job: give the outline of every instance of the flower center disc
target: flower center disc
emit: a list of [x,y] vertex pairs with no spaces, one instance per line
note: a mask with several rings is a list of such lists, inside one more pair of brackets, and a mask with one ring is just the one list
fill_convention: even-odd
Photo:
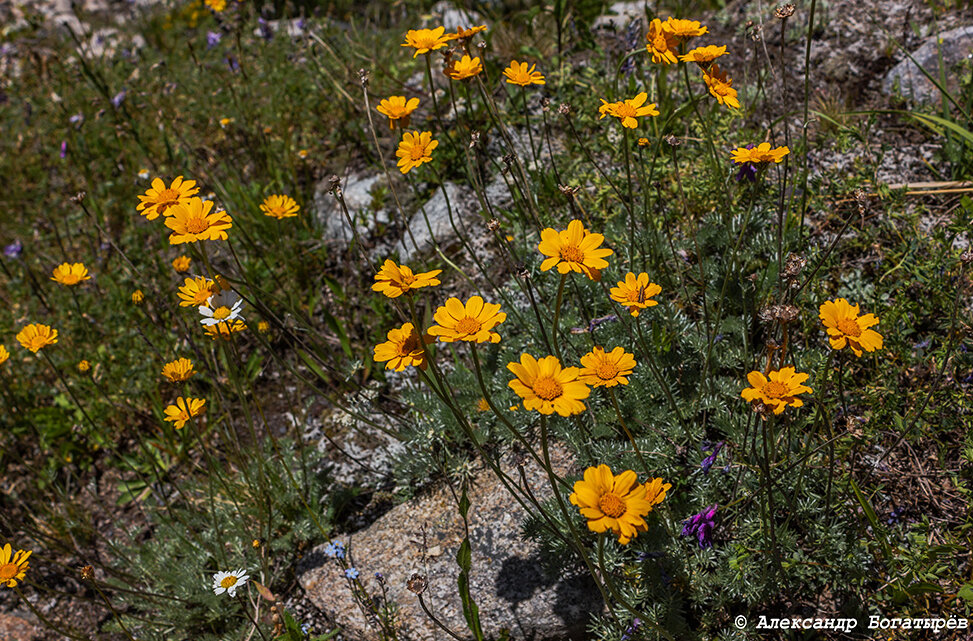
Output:
[[231,315],[231,309],[226,306],[221,306],[213,311],[213,318],[219,320],[223,320]]
[[410,156],[411,160],[416,161],[420,159],[424,156],[424,147],[416,145],[418,146],[413,146],[410,150]]
[[220,585],[224,588],[229,588],[237,583],[237,577],[233,576],[228,576],[221,580]]
[[603,380],[612,380],[619,374],[619,368],[614,363],[606,361],[602,361],[597,367],[595,371],[599,378]]
[[413,274],[402,273],[400,278],[402,284],[408,286],[415,282],[416,278]]
[[667,50],[667,45],[664,36],[660,34],[656,36],[653,40],[653,48],[659,51],[663,51]]
[[404,355],[408,355],[419,350],[418,337],[414,334],[406,338],[401,347],[401,353]]
[[194,217],[187,220],[186,223],[186,227],[187,231],[193,234],[197,234],[206,230],[209,226],[208,221],[204,218],[198,218]]
[[81,280],[78,276],[72,273],[73,274],[68,274],[62,277],[62,282],[71,285],[76,284]]
[[599,509],[606,515],[613,518],[617,518],[623,515],[626,511],[626,507],[619,497],[611,493],[608,493],[599,498]]
[[456,330],[461,333],[468,334],[473,334],[478,333],[481,329],[482,325],[477,319],[467,316],[459,321],[456,326]]
[[861,335],[862,331],[856,320],[852,319],[843,319],[837,322],[837,328],[843,333],[848,336],[854,337],[858,337]]
[[545,377],[536,380],[533,386],[533,390],[538,397],[544,400],[550,401],[562,395],[563,389],[560,383],[554,379],[549,377]]
[[570,246],[565,246],[560,249],[560,257],[564,260],[570,262],[582,263],[584,259],[584,252],[580,250],[577,246],[569,245]]
[[6,581],[14,577],[18,573],[19,567],[11,563],[0,566],[0,581]]
[[776,381],[771,381],[766,385],[764,386],[763,393],[770,398],[781,398],[788,395],[788,387],[783,383]]
[[636,109],[630,105],[626,103],[622,102],[616,106],[616,113],[618,117],[636,117]]

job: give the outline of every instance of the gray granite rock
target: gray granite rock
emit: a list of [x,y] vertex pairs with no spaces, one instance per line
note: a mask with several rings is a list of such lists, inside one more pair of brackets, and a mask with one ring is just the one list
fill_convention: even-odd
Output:
[[418,255],[432,251],[437,243],[444,250],[458,242],[457,230],[467,238],[471,238],[473,232],[477,231],[474,225],[484,228],[479,216],[480,204],[472,188],[449,182],[444,185],[444,189],[437,189],[427,202],[423,204],[409,220],[407,231],[394,247],[402,262],[408,262]]
[[[348,212],[360,235],[367,236],[373,232],[377,225],[389,222],[388,213],[385,209],[373,210],[373,188],[382,184],[383,177],[378,174],[367,175],[354,173],[341,181],[342,193]],[[334,243],[342,247],[347,247],[354,238],[354,233],[341,209],[337,200],[330,191],[331,185],[329,179],[325,179],[316,186],[313,201],[312,214],[315,220],[324,230],[323,236],[325,241]]]
[[650,7],[649,14],[652,15],[651,6],[646,0],[636,0],[632,1],[625,1],[615,2],[610,5],[605,13],[595,19],[591,27],[596,30],[603,29],[608,29],[619,31],[627,26],[633,20],[646,17],[646,7]]
[[973,53],[973,26],[964,26],[927,38],[920,47],[911,53],[913,60],[906,57],[887,73],[882,84],[882,91],[888,95],[898,94],[917,103],[936,103],[940,98],[940,92],[930,80],[920,70],[919,65],[935,78],[940,78],[940,57],[943,65],[948,88],[952,93],[957,87],[958,77],[952,70],[959,62]]
[[[470,536],[472,551],[471,592],[479,608],[483,630],[488,638],[499,638],[506,629],[512,639],[582,639],[590,613],[602,611],[601,597],[589,576],[554,578],[543,575],[537,546],[520,538],[520,526],[525,512],[487,468],[477,471],[470,485]],[[371,596],[381,595],[381,587],[374,573],[381,572],[389,598],[397,607],[398,638],[403,641],[433,641],[448,638],[422,610],[415,595],[407,589],[407,582],[415,571],[427,576],[428,587],[423,596],[426,604],[439,620],[463,638],[470,638],[457,588],[458,567],[454,558],[463,538],[463,526],[450,488],[441,487],[390,510],[366,529],[340,539],[346,542],[349,562],[357,569]],[[374,623],[370,624],[357,606],[339,565],[325,556],[322,545],[305,559],[300,581],[311,600],[339,625],[349,639],[377,639],[380,635]],[[545,472],[531,460],[525,466],[525,475],[531,490],[542,500],[551,495]],[[555,447],[552,456],[556,470],[562,475],[572,469],[566,450]],[[509,474],[518,479],[515,463],[507,459],[501,464]]]

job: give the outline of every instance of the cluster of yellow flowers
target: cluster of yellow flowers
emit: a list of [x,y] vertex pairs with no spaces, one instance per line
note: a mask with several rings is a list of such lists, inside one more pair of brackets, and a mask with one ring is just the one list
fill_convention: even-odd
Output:
[[[872,314],[860,315],[859,305],[851,305],[844,297],[822,303],[819,309],[819,316],[827,332],[831,348],[838,351],[848,346],[856,357],[861,357],[863,351],[872,352],[883,348],[883,337],[871,328],[879,323],[879,319]],[[740,393],[744,399],[751,402],[758,411],[771,411],[776,415],[781,414],[787,406],[800,407],[804,404],[798,396],[804,393],[812,393],[813,389],[803,384],[810,376],[805,373],[798,373],[794,367],[782,367],[765,374],[757,370],[749,372],[747,379],[751,386]]]
[[737,92],[732,86],[732,81],[714,60],[727,54],[726,46],[704,46],[695,48],[677,57],[680,48],[691,39],[708,33],[708,28],[695,21],[670,17],[664,22],[657,18],[651,21],[646,38],[646,48],[654,63],[669,64],[676,64],[680,61],[696,63],[702,69],[703,79],[711,94],[720,104],[733,108],[739,108],[740,104],[737,98]]

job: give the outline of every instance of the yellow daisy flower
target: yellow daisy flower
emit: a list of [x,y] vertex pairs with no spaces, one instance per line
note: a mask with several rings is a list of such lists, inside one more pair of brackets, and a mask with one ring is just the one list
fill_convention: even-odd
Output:
[[813,392],[811,388],[803,385],[810,375],[803,373],[797,373],[793,367],[785,367],[777,371],[771,371],[766,377],[761,371],[751,371],[746,378],[752,387],[744,389],[740,394],[744,399],[751,402],[759,401],[773,410],[773,414],[781,414],[786,406],[799,407],[803,406],[803,401],[796,397],[800,394]]
[[847,345],[857,357],[862,357],[862,350],[870,352],[883,348],[883,337],[877,332],[869,328],[879,323],[879,319],[871,313],[860,317],[859,305],[851,305],[845,298],[839,298],[832,301],[826,301],[819,307],[819,316],[827,330],[831,347],[836,350],[842,349]]
[[396,371],[403,371],[406,367],[413,366],[425,370],[427,366],[423,349],[423,345],[433,342],[433,337],[428,334],[419,335],[412,323],[405,323],[400,328],[390,330],[387,334],[388,341],[374,346],[374,361],[379,362],[386,362],[386,369],[392,369]]
[[376,108],[378,112],[388,117],[390,129],[407,127],[409,123],[411,113],[419,106],[419,98],[414,97],[408,100],[403,96],[390,96],[389,98],[381,100],[379,104]]
[[443,342],[462,341],[480,343],[488,342],[495,343],[500,342],[500,335],[490,330],[506,320],[506,314],[500,311],[500,304],[485,303],[480,296],[474,295],[464,305],[458,298],[450,297],[444,305],[439,307],[433,316],[437,324],[429,328],[428,333]]
[[660,114],[656,107],[656,103],[651,103],[643,107],[643,105],[647,99],[647,92],[641,92],[634,98],[613,103],[609,103],[602,98],[603,105],[599,109],[601,119],[608,115],[619,118],[623,127],[635,129],[638,124],[637,118],[648,116],[656,116]]
[[628,377],[633,371],[636,364],[633,354],[625,352],[624,348],[618,347],[606,353],[603,348],[595,346],[592,351],[582,356],[579,380],[593,387],[611,387],[628,384]]
[[245,322],[241,320],[234,320],[230,321],[222,321],[215,324],[203,326],[206,334],[213,340],[223,339],[224,340],[230,340],[233,334],[246,330],[247,326]]
[[483,66],[479,57],[470,58],[470,55],[464,55],[460,60],[451,60],[444,70],[445,75],[454,80],[462,80],[474,77],[483,71]]
[[396,265],[394,261],[387,259],[373,279],[377,282],[370,287],[374,291],[380,292],[390,298],[395,298],[418,288],[439,285],[440,281],[436,278],[443,270],[436,270],[420,273],[415,273],[408,267],[404,265]]
[[215,12],[221,12],[225,10],[227,4],[226,0],[205,0],[205,5]]
[[73,264],[65,262],[54,269],[51,279],[61,284],[68,286],[72,286],[91,279],[87,269],[83,263],[78,262]]
[[519,363],[511,362],[506,367],[517,377],[507,384],[523,401],[524,409],[534,410],[546,415],[557,413],[562,416],[570,416],[585,411],[585,406],[581,401],[590,395],[590,388],[579,380],[580,369],[576,367],[562,368],[559,360],[554,356],[547,356],[537,360],[529,354],[523,353]]
[[633,273],[629,272],[626,276],[624,281],[619,281],[617,285],[610,290],[611,299],[623,305],[628,307],[630,314],[634,317],[638,316],[641,309],[655,306],[659,303],[651,298],[661,293],[661,287],[650,281],[647,273],[641,273],[637,276]]
[[206,400],[202,399],[178,397],[175,403],[168,406],[164,409],[165,416],[164,420],[173,423],[175,429],[182,429],[191,418],[201,415],[205,410]]
[[424,163],[432,160],[431,153],[438,145],[438,141],[431,138],[431,132],[419,132],[413,133],[405,132],[396,152],[396,155],[399,159],[397,163],[401,173],[405,174]]
[[770,142],[764,142],[751,149],[744,147],[739,147],[731,152],[732,159],[736,164],[750,163],[754,164],[771,162],[780,163],[789,152],[788,147],[784,146],[775,148],[771,148]]
[[224,211],[211,212],[214,205],[212,201],[204,201],[200,198],[194,197],[187,202],[177,204],[169,209],[169,213],[164,224],[172,230],[169,240],[171,245],[208,240],[225,240],[229,237],[226,230],[232,227],[232,218]]
[[689,38],[703,35],[708,32],[708,28],[704,26],[698,21],[679,19],[669,17],[663,26],[670,33],[677,38],[684,41]]
[[9,359],[10,355],[8,349],[4,345],[0,345],[0,365],[2,365]]
[[608,263],[604,258],[615,253],[611,249],[599,247],[605,239],[603,235],[585,231],[582,221],[576,219],[571,221],[565,231],[557,231],[551,228],[542,229],[538,250],[547,257],[540,266],[541,271],[547,271],[556,265],[560,274],[566,274],[572,271],[583,274],[595,282],[601,279],[600,270],[607,267]]
[[193,364],[191,360],[187,358],[179,358],[179,359],[166,363],[162,370],[162,374],[168,381],[173,383],[185,381],[192,377],[196,372]]
[[41,324],[33,323],[26,326],[17,334],[16,338],[24,348],[36,353],[43,348],[57,343],[58,331],[47,325]]
[[720,46],[712,45],[694,48],[679,58],[685,62],[694,62],[698,64],[707,66],[716,59],[727,54],[727,46]]
[[484,397],[481,397],[477,402],[476,407],[477,411],[481,412],[485,412],[490,410],[490,405]]
[[703,73],[703,78],[708,87],[710,92],[718,101],[721,104],[731,108],[739,108],[740,104],[737,98],[737,92],[732,86],[732,81],[725,72],[721,70],[718,64],[714,63],[709,70]]
[[273,217],[279,220],[283,218],[296,217],[300,207],[293,198],[286,195],[278,195],[274,194],[267,197],[260,206],[260,209],[266,216]]
[[190,269],[192,260],[189,256],[181,255],[172,260],[172,265],[174,270],[178,273],[185,273]]
[[512,60],[509,66],[503,72],[507,83],[519,85],[525,87],[531,85],[542,85],[546,84],[545,78],[540,72],[536,71],[536,64],[532,65],[528,68],[528,63],[524,62],[520,63],[516,60]]
[[450,40],[465,40],[471,38],[476,34],[481,32],[485,32],[487,28],[484,24],[467,29],[462,26],[458,27],[456,32],[445,35]]
[[678,44],[678,40],[669,30],[665,28],[660,19],[656,18],[651,21],[646,38],[647,42],[646,49],[651,54],[653,63],[674,64],[678,62],[675,51]]
[[209,299],[219,291],[219,286],[213,281],[201,276],[185,278],[183,285],[178,289],[177,294],[180,300],[179,306],[184,307],[188,307],[193,306],[198,307],[206,304]]
[[90,361],[86,360],[81,360],[77,366],[79,372],[83,373],[87,373],[91,369],[91,365]]
[[580,508],[580,512],[588,521],[589,530],[598,533],[611,531],[617,536],[619,544],[627,544],[640,533],[648,530],[644,517],[652,511],[654,506],[662,502],[671,486],[658,477],[644,484],[638,484],[635,471],[627,470],[616,476],[606,464],[585,469],[583,480],[575,482],[572,493],[569,497],[570,502]]
[[139,195],[140,202],[135,209],[149,220],[155,220],[160,214],[167,215],[169,208],[178,203],[187,201],[199,191],[194,180],[188,180],[184,181],[182,176],[177,176],[167,189],[162,179],[154,178],[149,189],[143,195]]
[[26,572],[29,568],[29,562],[28,560],[32,553],[31,551],[18,550],[15,554],[10,543],[6,543],[0,550],[0,584],[10,588],[15,587],[19,581],[24,579]]
[[441,26],[434,29],[429,29],[409,30],[405,36],[406,42],[400,45],[404,47],[411,47],[415,49],[414,58],[420,54],[427,53],[441,48],[447,45],[451,38],[444,36],[445,27]]

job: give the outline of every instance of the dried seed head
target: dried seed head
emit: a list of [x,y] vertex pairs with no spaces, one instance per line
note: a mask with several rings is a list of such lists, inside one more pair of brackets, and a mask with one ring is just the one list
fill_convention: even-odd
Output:
[[568,196],[573,196],[580,190],[580,186],[567,186],[569,185],[558,184],[558,188],[561,193]]
[[360,80],[361,85],[364,87],[368,85],[369,78],[369,74],[367,70],[363,69],[358,69],[358,73]]
[[509,167],[510,166],[514,163],[515,158],[513,154],[509,153],[504,155],[502,159],[505,164]]
[[803,270],[807,263],[807,257],[792,253],[787,256],[785,264],[781,273],[782,276],[787,279],[796,279]]
[[779,5],[775,10],[774,14],[776,18],[781,20],[785,20],[790,17],[794,14],[796,9],[795,5],[791,3],[786,3],[788,4]]
[[960,257],[961,262],[965,265],[969,265],[969,264],[973,263],[973,249],[967,249]]
[[336,175],[332,175],[329,179],[329,192],[333,193],[340,190],[340,178]]
[[488,227],[489,231],[496,233],[500,228],[501,224],[499,220],[495,219],[491,219],[488,223]]
[[479,144],[481,135],[479,131],[472,131],[470,137],[469,148],[472,149],[476,147]]
[[524,264],[520,264],[517,269],[518,276],[527,281],[530,277],[530,272]]
[[83,202],[86,197],[86,191],[78,191],[76,195],[70,198],[71,202],[78,203]]
[[417,595],[420,595],[424,593],[428,585],[426,577],[418,573],[413,573],[407,584],[407,589]]
[[561,103],[558,108],[558,113],[563,116],[568,116],[572,113],[572,109],[569,103]]
[[549,111],[550,107],[550,99],[547,97],[545,97],[541,99],[541,104],[542,110],[546,112]]
[[89,581],[94,580],[94,569],[92,565],[87,565],[81,568],[80,572],[82,580]]
[[681,145],[681,140],[677,137],[671,134],[665,136],[664,140],[669,146],[674,147]]

